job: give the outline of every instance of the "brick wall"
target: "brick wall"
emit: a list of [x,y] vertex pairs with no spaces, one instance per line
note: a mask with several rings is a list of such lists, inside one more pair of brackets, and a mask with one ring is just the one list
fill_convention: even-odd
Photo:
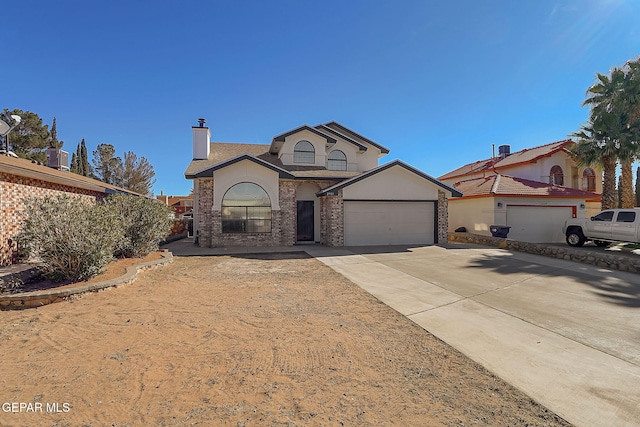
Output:
[[198,206],[198,217],[193,219],[198,222],[198,243],[200,247],[212,247],[212,242],[213,230],[214,226],[213,221],[213,179],[197,179],[197,190],[198,198],[197,202]]
[[438,202],[437,206],[438,210],[437,215],[438,226],[437,233],[437,241],[439,244],[448,243],[448,200],[446,196],[445,192],[438,190]]
[[16,250],[16,236],[20,231],[22,222],[26,215],[24,199],[30,197],[56,197],[63,194],[77,195],[91,201],[104,197],[104,193],[92,191],[30,178],[0,172],[0,265],[10,265]]
[[321,243],[328,246],[340,247],[344,245],[344,206],[342,190],[339,190],[338,196],[327,196],[321,197]]
[[[197,179],[198,201],[198,218],[193,219],[198,222],[199,237],[198,241],[200,247],[247,246],[292,246],[296,244],[297,224],[297,204],[296,191],[298,186],[308,183],[317,184],[320,189],[333,185],[339,181],[307,181],[279,180],[279,202],[280,210],[272,210],[272,233],[222,233],[221,210],[213,210],[213,179]],[[335,246],[341,246],[343,241],[341,233],[343,228],[342,219],[342,198],[340,194],[339,201],[331,201],[331,212],[327,217],[332,221],[330,226],[325,226],[321,199],[321,238],[328,233],[330,245]]]

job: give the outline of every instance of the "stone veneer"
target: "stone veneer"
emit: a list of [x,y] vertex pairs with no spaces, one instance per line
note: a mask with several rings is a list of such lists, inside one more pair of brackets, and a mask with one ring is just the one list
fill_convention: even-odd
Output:
[[[296,189],[301,185],[307,183],[316,184],[322,189],[333,185],[340,181],[299,181],[280,179],[279,186],[280,210],[272,210],[272,233],[222,233],[221,211],[213,209],[213,178],[201,178],[197,180],[198,191],[198,244],[202,247],[247,246],[292,246],[296,244],[296,224],[297,220]],[[338,247],[344,246],[344,206],[342,189],[335,196],[323,196],[316,200],[320,203],[320,243],[327,246]],[[446,243],[448,239],[448,200],[445,192],[439,190],[437,205],[437,243]]]
[[17,236],[21,229],[22,222],[25,218],[25,208],[24,199],[31,197],[56,197],[63,194],[79,196],[91,201],[105,197],[104,193],[84,189],[6,173],[0,172],[0,265],[10,265],[17,252]]
[[448,199],[444,191],[438,190],[437,215],[437,244],[448,243]]
[[[318,185],[320,189],[333,185],[339,181],[315,181],[311,180],[299,181],[280,179],[279,184],[279,200],[280,210],[272,210],[272,231],[268,233],[222,233],[221,210],[213,210],[213,179],[200,177],[197,181],[198,202],[198,243],[200,247],[249,246],[292,246],[296,244],[297,225],[297,218],[296,190],[301,184],[310,183]],[[322,236],[326,235],[325,229],[326,225],[322,213],[323,202],[320,198],[321,208],[321,243],[333,246],[342,246],[342,237],[336,240],[335,231],[330,232],[330,243],[324,243]],[[340,194],[340,212],[334,212],[332,216],[334,218],[332,228],[336,228],[337,215],[341,215],[341,206],[342,200]]]
[[320,198],[321,208],[321,238],[320,243],[328,246],[339,247],[344,246],[344,204],[342,190],[339,190],[338,196],[324,196]]
[[605,253],[566,246],[557,246],[545,244],[524,242],[517,241],[506,238],[498,238],[494,237],[461,232],[449,232],[449,241],[456,242],[478,244],[486,246],[492,246],[504,249],[512,250],[571,261],[594,265],[601,268],[611,269],[635,273],[640,272],[640,256],[631,256],[612,253]]

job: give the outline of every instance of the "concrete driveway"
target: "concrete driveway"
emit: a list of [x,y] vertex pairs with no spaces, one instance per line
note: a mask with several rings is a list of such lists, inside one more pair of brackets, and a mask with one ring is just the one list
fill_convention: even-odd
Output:
[[398,311],[577,426],[636,426],[640,424],[640,275],[600,269],[588,265],[490,248],[460,244],[451,244],[446,247],[435,246],[411,248],[307,248],[308,252]]

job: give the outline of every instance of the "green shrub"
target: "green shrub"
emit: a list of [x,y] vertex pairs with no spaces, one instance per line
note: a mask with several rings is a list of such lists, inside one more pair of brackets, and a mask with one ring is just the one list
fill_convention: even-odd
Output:
[[19,239],[31,256],[43,261],[45,274],[56,280],[86,280],[98,274],[113,258],[113,249],[116,243],[122,240],[121,230],[114,212],[104,204],[84,201],[77,197],[63,195],[53,198],[33,198],[26,200],[27,211],[28,215],[23,224]]
[[171,219],[172,209],[157,200],[127,195],[111,195],[106,200],[106,204],[113,213],[118,217],[121,230],[124,237],[115,246],[115,257],[143,257],[153,251],[158,249],[158,244],[169,235],[173,220]]

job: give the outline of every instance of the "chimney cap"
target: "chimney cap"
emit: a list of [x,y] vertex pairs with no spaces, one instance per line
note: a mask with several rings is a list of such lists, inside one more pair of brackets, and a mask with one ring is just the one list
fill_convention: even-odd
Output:
[[206,123],[206,119],[204,118],[198,118],[199,127],[204,127],[205,123]]

